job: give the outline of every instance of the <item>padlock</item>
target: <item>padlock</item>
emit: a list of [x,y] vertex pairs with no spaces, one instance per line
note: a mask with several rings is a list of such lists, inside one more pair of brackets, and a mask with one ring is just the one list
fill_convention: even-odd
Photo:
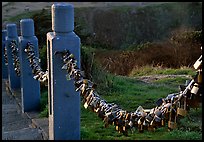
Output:
[[192,90],[191,88],[191,93],[196,95],[198,93],[199,87],[197,83],[196,82],[193,86]]
[[183,99],[179,101],[178,102],[177,113],[177,117],[178,115],[185,116],[186,116],[187,112],[186,107],[187,103],[186,102],[186,98]]
[[163,117],[161,121],[161,126],[164,126],[165,125],[165,121]]
[[168,128],[173,129],[177,128],[177,123],[176,122],[168,121]]
[[145,117],[145,121],[147,121],[148,123],[152,123],[150,122],[154,119],[153,118],[151,114],[149,114]]
[[200,85],[202,82],[202,70],[199,70],[198,73],[197,80]]
[[149,126],[148,129],[148,131],[153,131],[154,132],[155,131],[155,127],[151,126]]
[[196,62],[195,62],[193,66],[196,70],[200,68],[202,64],[202,54]]
[[[170,114],[169,115],[168,128],[171,130],[177,128],[177,123],[176,122],[177,118],[175,110],[171,107],[171,111],[169,112]],[[172,121],[172,119],[173,119],[173,120]]]

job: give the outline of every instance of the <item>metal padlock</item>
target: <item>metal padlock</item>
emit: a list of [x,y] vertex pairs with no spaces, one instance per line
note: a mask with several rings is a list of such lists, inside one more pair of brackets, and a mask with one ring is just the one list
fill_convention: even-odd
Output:
[[148,131],[155,131],[155,127],[151,126],[149,126],[148,129]]
[[168,121],[168,128],[173,129],[177,128],[177,123],[176,122]]
[[198,75],[197,79],[198,83],[202,83],[202,70],[200,70],[198,71]]
[[196,95],[198,92],[199,88],[197,83],[196,82],[193,86],[192,90],[191,88],[191,93]]
[[196,70],[200,68],[202,64],[202,55],[201,55],[198,60],[193,64],[195,65],[193,65]]
[[177,117],[178,115],[185,116],[186,116],[187,112],[186,107],[186,99],[185,97],[183,101],[179,101],[178,104],[177,113]]
[[165,120],[163,118],[161,121],[161,126],[164,126],[165,124]]
[[[176,112],[173,112],[174,109],[173,108],[171,108],[171,111],[169,112],[170,114],[169,115],[168,127],[171,130],[171,129],[174,129],[177,128],[177,123],[176,122],[177,117],[176,114],[175,114]],[[173,118],[174,120],[172,121]],[[173,113],[174,113],[174,114]],[[173,116],[172,116],[173,115]]]

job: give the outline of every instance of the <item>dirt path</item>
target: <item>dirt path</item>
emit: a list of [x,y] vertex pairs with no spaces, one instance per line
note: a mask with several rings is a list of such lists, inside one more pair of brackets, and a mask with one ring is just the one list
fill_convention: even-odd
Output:
[[139,77],[136,78],[147,83],[150,83],[157,80],[165,78],[172,78],[181,77],[185,77],[191,79],[191,76],[189,75],[151,75],[147,76],[143,76]]

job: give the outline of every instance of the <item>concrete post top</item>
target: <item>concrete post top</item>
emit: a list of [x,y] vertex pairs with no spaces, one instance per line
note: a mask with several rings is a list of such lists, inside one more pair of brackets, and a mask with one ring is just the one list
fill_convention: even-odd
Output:
[[54,32],[63,33],[72,32],[74,29],[74,8],[72,4],[64,3],[56,3],[52,5],[52,29]]
[[5,41],[5,37],[7,36],[7,30],[2,30],[2,41]]
[[71,7],[69,8],[73,8],[73,5],[68,3],[62,3],[64,2],[60,3],[54,3],[52,6],[52,8],[58,8],[63,9],[64,8],[65,9]]
[[34,23],[33,19],[21,19],[20,21],[21,35],[25,37],[35,36],[34,35]]
[[18,36],[17,33],[17,28],[16,24],[8,24],[6,25],[7,31],[7,36],[10,37],[17,37]]

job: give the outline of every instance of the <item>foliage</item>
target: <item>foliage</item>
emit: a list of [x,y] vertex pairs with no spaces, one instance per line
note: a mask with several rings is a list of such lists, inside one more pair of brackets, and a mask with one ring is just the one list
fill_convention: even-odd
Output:
[[41,93],[40,104],[40,109],[41,113],[40,111],[40,117],[48,117],[48,94],[47,89],[41,89]]
[[82,27],[76,32],[83,37],[83,44],[97,47],[101,47],[109,49],[124,49],[132,45],[143,44],[147,42],[154,42],[164,40],[171,36],[171,31],[176,29],[180,27],[191,28],[196,31],[202,29],[202,3],[197,2],[181,3],[176,2],[172,3],[166,3],[150,5],[141,7],[137,6],[116,7],[108,8],[97,8],[87,9],[84,11],[77,8],[75,12],[76,22]]
[[39,55],[40,61],[41,59],[40,65],[43,71],[46,71],[47,67],[47,46],[43,46],[42,48],[39,48]]
[[40,11],[32,16],[32,20],[33,18],[35,25],[34,23],[35,29],[35,34],[38,39],[39,47],[39,48],[43,48],[44,45],[46,45],[46,41],[47,39],[46,35],[47,33],[53,31],[51,30],[52,24],[50,10],[49,10],[44,9]]

